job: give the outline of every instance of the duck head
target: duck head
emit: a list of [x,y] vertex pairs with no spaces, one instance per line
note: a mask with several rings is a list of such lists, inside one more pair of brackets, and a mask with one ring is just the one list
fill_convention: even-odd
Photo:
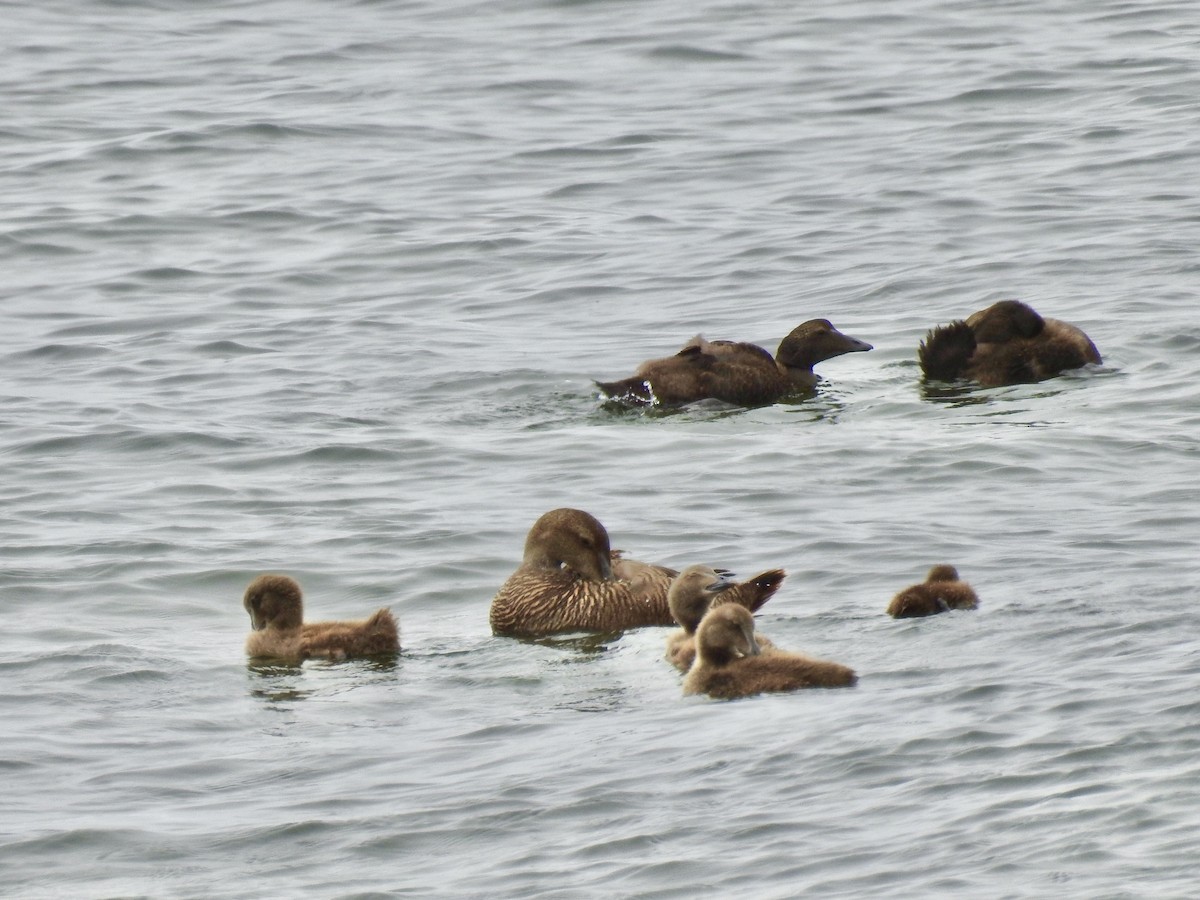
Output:
[[970,315],[966,321],[973,331],[977,343],[1001,343],[1015,339],[1036,337],[1043,329],[1045,324],[1043,318],[1033,309],[1025,303],[1015,300],[1003,300]]
[[527,536],[524,552],[523,565],[539,568],[559,569],[565,566],[589,581],[607,581],[612,579],[610,556],[611,552],[609,537],[605,528],[597,519],[585,511],[569,508],[560,508],[545,513],[536,521]]
[[797,326],[781,342],[776,354],[776,360],[785,367],[809,370],[817,363],[846,353],[868,351],[874,348],[870,344],[839,332],[827,319],[814,319]]

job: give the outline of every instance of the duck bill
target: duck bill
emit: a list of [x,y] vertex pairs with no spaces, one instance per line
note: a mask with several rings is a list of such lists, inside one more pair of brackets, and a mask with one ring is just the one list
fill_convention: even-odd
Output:
[[733,579],[733,573],[721,571],[719,575],[718,579],[706,585],[704,589],[706,593],[717,594],[726,591],[734,587],[736,583]]
[[861,340],[839,332],[844,343],[844,348],[842,352],[846,353],[853,352],[863,352],[873,350],[873,345]]

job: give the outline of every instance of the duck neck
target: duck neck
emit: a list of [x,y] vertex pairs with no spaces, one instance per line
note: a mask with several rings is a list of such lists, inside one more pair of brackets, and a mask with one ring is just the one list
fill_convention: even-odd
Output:
[[790,365],[780,363],[781,368],[793,385],[808,388],[815,387],[819,380],[819,376],[813,371],[812,364]]

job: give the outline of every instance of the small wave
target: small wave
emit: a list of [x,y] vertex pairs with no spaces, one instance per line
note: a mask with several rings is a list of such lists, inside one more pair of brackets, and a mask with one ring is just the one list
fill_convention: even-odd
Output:
[[743,54],[734,52],[714,50],[685,44],[671,44],[656,47],[650,50],[647,55],[652,58],[674,61],[697,62],[745,61],[751,61],[753,57]]
[[544,196],[548,199],[561,199],[588,194],[612,188],[612,182],[582,182],[564,186],[547,192]]
[[110,348],[92,344],[66,344],[57,343],[46,345],[12,355],[17,359],[31,359],[59,361],[90,359],[110,354],[112,352]]
[[248,356],[276,352],[268,348],[250,346],[231,340],[218,340],[199,345],[195,348],[198,353],[222,357],[235,356]]

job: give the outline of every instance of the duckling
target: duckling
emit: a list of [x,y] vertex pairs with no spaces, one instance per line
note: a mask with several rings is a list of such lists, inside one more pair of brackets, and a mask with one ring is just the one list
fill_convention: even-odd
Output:
[[924,377],[929,380],[951,381],[966,378],[986,387],[1037,382],[1090,363],[1099,364],[1102,357],[1088,336],[1076,326],[1056,319],[1044,318],[1026,304],[1015,300],[1000,301],[961,320],[930,330],[919,347],[918,353]]
[[[735,584],[728,576],[704,565],[693,565],[683,570],[672,582],[668,592],[668,605],[672,615],[681,628],[668,636],[665,658],[681,672],[688,672],[696,656],[695,631],[704,615],[711,606],[725,602],[725,596]],[[745,584],[757,585],[764,594],[763,602],[777,591],[785,576],[783,569],[775,569],[760,574]],[[756,641],[762,653],[775,649],[773,643],[765,636],[756,633]]]
[[[491,602],[489,618],[494,635],[538,636],[573,631],[613,632],[638,627],[674,624],[666,597],[677,570],[630,559],[611,549],[609,535],[601,522],[583,510],[562,508],[549,511],[537,520],[527,535],[522,563],[501,587]],[[772,594],[753,580],[728,588],[727,599],[756,610]]]
[[930,569],[925,582],[905,588],[893,598],[887,609],[888,614],[895,618],[922,617],[936,614],[954,609],[976,609],[979,604],[977,595],[969,584],[961,580],[955,567],[948,565],[937,565]]
[[299,584],[289,576],[266,574],[257,577],[249,585],[244,596],[244,606],[250,616],[253,630],[246,640],[246,651],[249,656],[301,660],[309,658],[322,658],[334,660],[399,652],[399,627],[390,610],[382,608],[365,620],[304,623],[302,594]]
[[872,345],[839,332],[827,319],[814,319],[799,325],[782,340],[775,356],[755,344],[727,341],[709,341],[700,336],[693,338],[674,356],[644,362],[632,377],[612,382],[595,382],[603,394],[610,398],[641,404],[678,405],[709,398],[746,406],[767,404],[793,393],[813,390],[820,378],[812,369],[815,364],[847,353],[869,351]]
[[853,670],[841,664],[778,650],[762,655],[754,633],[754,621],[748,610],[734,605],[722,604],[712,608],[705,616],[696,632],[697,657],[683,682],[683,693],[687,695],[703,693],[717,699],[732,699],[768,692],[780,692],[812,687],[840,687],[856,685],[857,676]]

